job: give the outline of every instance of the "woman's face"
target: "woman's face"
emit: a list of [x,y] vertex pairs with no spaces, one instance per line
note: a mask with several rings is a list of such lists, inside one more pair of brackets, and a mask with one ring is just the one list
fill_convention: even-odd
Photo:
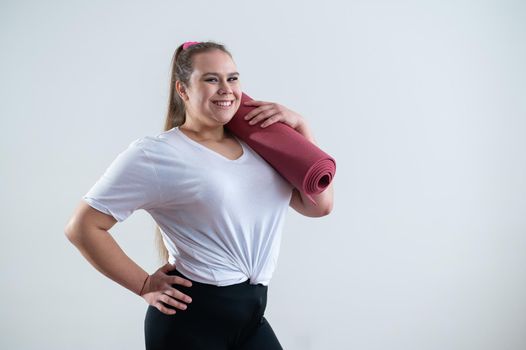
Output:
[[[201,123],[211,126],[223,125],[229,122],[240,106],[242,92],[236,65],[228,54],[220,50],[211,50],[213,51],[196,54],[193,58],[193,62],[194,70],[190,78],[190,86],[186,90],[186,98],[182,98],[185,102],[187,115],[191,118],[196,119]],[[218,105],[217,101],[228,101],[222,105]]]

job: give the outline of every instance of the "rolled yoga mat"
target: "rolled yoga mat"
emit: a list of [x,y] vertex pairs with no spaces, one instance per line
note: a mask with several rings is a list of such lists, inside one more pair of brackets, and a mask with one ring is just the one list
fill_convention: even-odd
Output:
[[279,122],[270,125],[264,128],[260,127],[261,122],[251,125],[243,117],[258,106],[245,106],[243,102],[253,100],[243,92],[240,106],[234,117],[224,126],[232,133],[247,144],[264,159],[283,177],[296,188],[307,196],[313,204],[317,205],[311,194],[320,194],[332,181],[335,175],[336,167],[335,160],[287,124]]

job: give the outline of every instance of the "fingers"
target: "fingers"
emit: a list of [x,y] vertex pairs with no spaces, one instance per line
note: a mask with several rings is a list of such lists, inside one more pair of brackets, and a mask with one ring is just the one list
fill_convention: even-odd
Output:
[[177,290],[173,288],[163,292],[159,292],[153,293],[148,297],[146,299],[150,305],[157,308],[160,311],[166,314],[171,315],[176,313],[176,308],[178,311],[185,310],[189,307],[186,303],[192,303],[192,298]]
[[[176,289],[172,288],[172,289],[159,294],[156,301],[153,305],[160,311],[166,314],[171,315],[176,313],[176,310],[166,306],[163,304],[169,305],[180,310],[186,310],[188,306],[179,300],[182,300],[188,303],[192,303],[192,299],[188,296],[181,292]],[[177,301],[176,297],[179,299]]]
[[188,302],[192,302],[192,298],[175,288],[171,288],[170,290],[164,291],[164,293],[172,296],[184,301]]
[[263,111],[271,109],[274,107],[272,104],[267,104],[269,105],[263,105],[256,108],[252,110],[244,116],[245,121],[246,120],[249,120]]
[[192,281],[179,276],[173,276],[166,273],[175,268],[175,264],[168,263],[159,268],[158,271],[150,277],[154,280],[152,290],[145,294],[143,297],[148,303],[167,315],[171,315],[176,313],[176,311],[166,305],[171,306],[180,310],[186,310],[188,306],[184,303],[192,303],[192,298],[191,297],[174,288],[173,285],[176,284],[187,287],[192,287]]
[[278,114],[275,114],[267,119],[259,126],[264,127],[265,127],[272,124],[273,123],[278,121],[279,119]]
[[191,287],[192,286],[192,282],[190,280],[183,278],[179,276],[170,276],[170,280],[171,284],[177,284],[182,285],[187,287]]
[[176,310],[171,309],[165,306],[160,302],[158,302],[153,305],[153,306],[157,308],[160,311],[166,314],[171,315],[176,313]]
[[190,303],[192,302],[192,298],[189,296],[175,289],[172,290],[168,292],[171,293],[168,295],[172,295],[172,294],[180,300]]
[[[258,114],[256,117],[252,118],[249,122],[250,125],[253,125],[264,119],[268,119],[272,118],[272,121],[270,121],[266,123],[265,127],[266,126],[268,125],[273,121],[277,121],[276,120],[281,112],[277,112],[274,110],[269,110]],[[265,122],[260,126],[264,126]]]
[[184,303],[174,298],[170,295],[165,294],[168,293],[172,293],[172,291],[168,291],[163,294],[160,295],[158,299],[166,304],[170,305],[181,310],[186,310],[188,306]]
[[166,291],[163,293],[171,297],[176,298],[182,301],[184,301],[188,303],[191,303],[192,302],[192,298],[189,296],[174,288],[171,289]]
[[167,263],[160,268],[159,270],[166,273],[167,272],[172,270],[176,268],[175,264],[172,264],[168,262],[169,263]]
[[250,100],[243,103],[246,105],[258,105],[272,104],[273,102],[262,101],[258,100]]

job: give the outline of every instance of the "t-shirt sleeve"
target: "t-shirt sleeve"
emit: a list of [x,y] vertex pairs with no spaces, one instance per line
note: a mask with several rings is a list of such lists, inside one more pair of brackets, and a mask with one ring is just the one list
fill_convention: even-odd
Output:
[[139,139],[131,143],[128,148],[118,155],[93,186],[82,198],[92,207],[115,218],[118,222],[122,222],[136,210],[141,209],[149,209],[153,208],[159,204],[161,200],[161,194],[158,180],[154,165],[144,149],[141,147]]

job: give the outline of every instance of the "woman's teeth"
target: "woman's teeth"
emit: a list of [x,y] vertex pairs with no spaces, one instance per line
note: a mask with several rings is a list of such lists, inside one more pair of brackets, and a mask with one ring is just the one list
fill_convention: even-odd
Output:
[[230,107],[233,103],[233,101],[225,102],[220,102],[217,101],[213,102],[213,103],[221,107]]

